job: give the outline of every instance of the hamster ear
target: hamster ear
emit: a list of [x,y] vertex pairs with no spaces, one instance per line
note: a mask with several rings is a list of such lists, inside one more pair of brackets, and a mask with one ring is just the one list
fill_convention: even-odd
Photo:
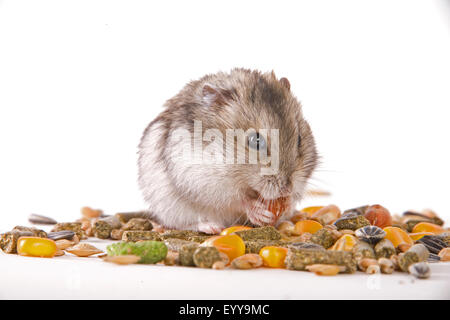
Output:
[[279,80],[282,85],[289,90],[290,90],[290,83],[288,79],[284,77]]
[[218,88],[210,84],[205,84],[202,89],[202,93],[203,99],[207,104],[211,106],[214,105],[218,106],[225,105],[228,101],[233,99],[232,91],[226,89]]

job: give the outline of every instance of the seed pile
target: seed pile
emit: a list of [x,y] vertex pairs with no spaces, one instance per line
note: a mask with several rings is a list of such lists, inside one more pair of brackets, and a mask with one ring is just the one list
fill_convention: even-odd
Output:
[[[421,279],[430,277],[429,262],[450,261],[450,230],[443,227],[444,222],[431,209],[420,212],[407,211],[401,216],[392,214],[381,205],[368,205],[342,211],[335,205],[306,207],[296,213],[290,220],[279,223],[277,227],[269,226],[262,227],[234,226],[224,229],[218,236],[187,230],[166,230],[149,220],[143,212],[130,212],[104,215],[102,211],[86,207],[81,208],[82,217],[76,221],[59,223],[51,218],[34,214],[29,219],[31,224],[54,225],[49,233],[34,227],[17,226],[12,230],[0,235],[0,247],[5,253],[52,258],[68,253],[81,257],[97,256],[108,262],[119,264],[156,264],[190,266],[219,270],[228,268],[239,269],[252,269],[262,267],[306,271],[328,276],[359,271],[371,274],[378,273],[391,274],[395,271],[406,272]],[[89,238],[121,240],[107,247],[106,253],[86,242],[80,242]]]

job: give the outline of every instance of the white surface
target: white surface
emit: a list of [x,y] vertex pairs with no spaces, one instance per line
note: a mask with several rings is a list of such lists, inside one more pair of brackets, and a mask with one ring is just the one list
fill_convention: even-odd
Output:
[[[418,280],[407,274],[397,272],[391,275],[369,275],[359,272],[351,275],[343,274],[332,277],[320,277],[308,272],[293,271],[276,269],[238,270],[214,270],[171,266],[149,265],[131,265],[121,266],[104,262],[97,257],[81,258],[68,254],[50,259],[17,256],[0,253],[0,299],[223,299],[227,300],[232,299],[450,299],[450,263],[431,263],[432,276],[425,280]],[[109,241],[91,239],[90,243],[103,249]]]

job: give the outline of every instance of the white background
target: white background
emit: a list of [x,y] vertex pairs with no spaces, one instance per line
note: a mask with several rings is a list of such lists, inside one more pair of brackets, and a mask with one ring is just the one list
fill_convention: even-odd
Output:
[[188,81],[219,70],[226,71],[234,67],[256,68],[265,71],[274,70],[279,77],[290,79],[292,90],[300,100],[314,132],[323,163],[313,183],[334,193],[332,199],[308,199],[304,204],[327,204],[333,202],[344,208],[366,204],[380,203],[394,212],[431,207],[449,222],[450,218],[449,190],[450,172],[449,130],[450,86],[450,6],[449,1],[156,1],[0,1],[0,229],[8,229],[25,221],[30,212],[52,216],[60,221],[71,221],[79,216],[79,208],[86,205],[101,208],[110,213],[144,208],[137,184],[136,152],[141,133],[149,122],[161,111],[164,101],[174,95]]

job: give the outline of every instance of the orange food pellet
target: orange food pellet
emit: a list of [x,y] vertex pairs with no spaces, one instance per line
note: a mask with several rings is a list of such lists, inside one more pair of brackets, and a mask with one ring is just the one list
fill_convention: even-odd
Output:
[[403,229],[396,227],[386,227],[383,229],[386,233],[385,239],[387,239],[391,241],[394,246],[394,247],[398,247],[398,245],[403,244],[409,244],[413,246],[414,242],[411,238]]
[[415,241],[416,241],[422,238],[423,236],[428,235],[434,235],[434,233],[430,232],[419,232],[417,233],[409,233],[410,238]]
[[370,205],[366,210],[364,216],[369,221],[371,225],[377,226],[381,228],[384,228],[392,225],[392,218],[389,211],[387,209],[380,205]]
[[42,257],[53,257],[57,251],[57,247],[55,241],[50,239],[35,237],[19,237],[17,244],[17,251],[19,255],[27,256]]
[[228,257],[230,261],[236,258],[245,254],[245,244],[243,240],[238,235],[234,234],[230,234],[228,235],[224,235],[214,236],[208,239],[202,243],[202,246],[213,246],[217,248],[221,252],[225,253]]
[[445,231],[442,227],[432,223],[424,222],[420,222],[413,227],[412,231],[413,233],[426,232],[430,232],[434,234],[439,234],[445,232]]
[[233,233],[237,231],[243,230],[247,230],[252,228],[251,227],[239,225],[237,225],[221,230],[223,231],[219,234],[222,235],[228,235]]
[[300,212],[303,212],[308,214],[308,216],[311,216],[316,212],[325,207],[323,206],[309,206],[311,207],[306,207],[300,210]]
[[285,261],[284,263],[287,253],[288,249],[286,248],[279,247],[275,246],[265,246],[267,247],[264,247],[260,250],[259,254],[263,260],[263,262],[264,266],[274,268],[284,268],[285,266]]
[[327,250],[340,251],[351,251],[358,241],[357,238],[349,234],[345,234],[336,241],[334,245],[330,248]]
[[307,232],[313,234],[319,230],[323,228],[323,227],[319,222],[312,220],[304,220],[297,222],[295,225],[295,230],[300,234]]

